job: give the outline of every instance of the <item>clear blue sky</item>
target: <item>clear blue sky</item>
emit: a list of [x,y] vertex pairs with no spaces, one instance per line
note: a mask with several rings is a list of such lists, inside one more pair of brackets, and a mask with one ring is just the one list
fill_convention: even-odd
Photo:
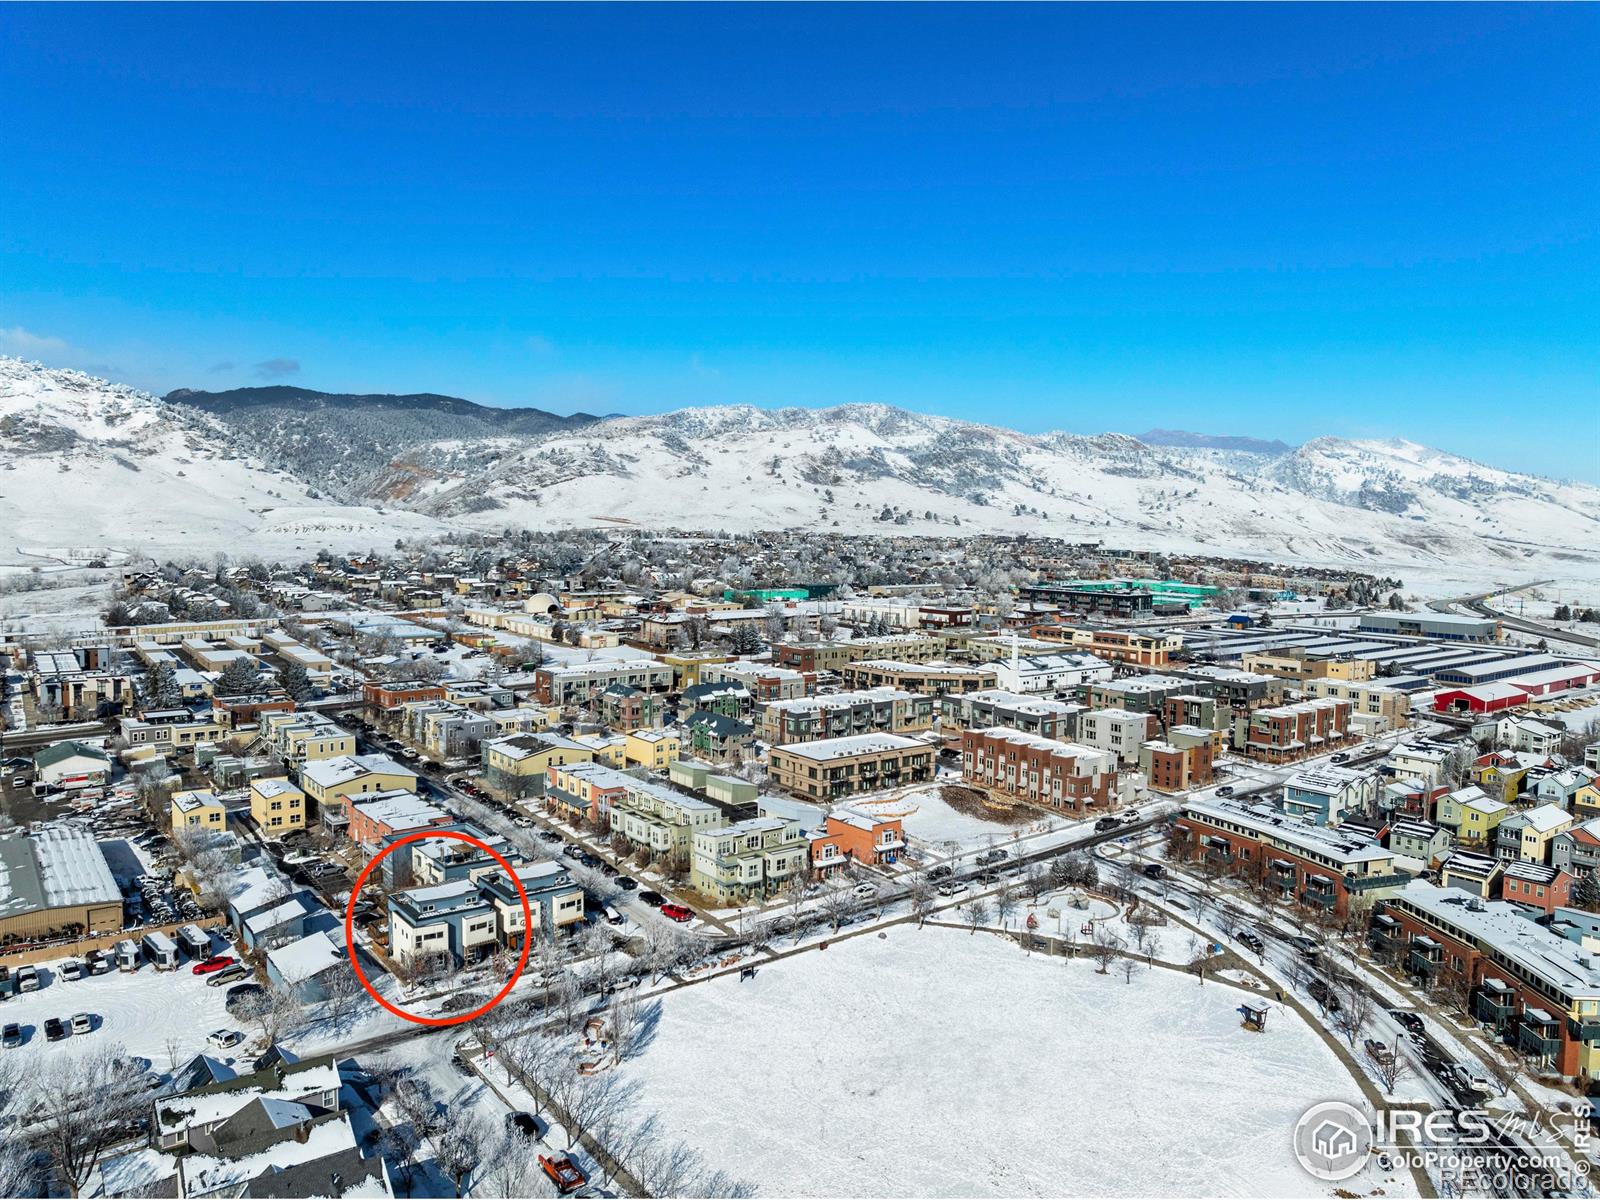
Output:
[[498,404],[641,413],[700,403],[808,404],[875,401],[1040,430],[1182,428],[1279,436],[1407,436],[1506,466],[1600,479],[1600,257],[1596,243],[1600,6],[463,7],[5,6],[0,10],[0,348],[162,389],[288,382],[329,390],[434,390]]

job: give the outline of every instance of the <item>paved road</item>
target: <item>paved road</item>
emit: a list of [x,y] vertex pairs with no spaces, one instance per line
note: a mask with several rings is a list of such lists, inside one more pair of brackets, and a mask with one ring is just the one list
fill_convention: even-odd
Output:
[[1436,612],[1453,613],[1458,606],[1467,608],[1485,617],[1497,619],[1506,627],[1546,638],[1592,648],[1600,647],[1600,637],[1564,630],[1508,613],[1491,605],[1489,601],[1497,597],[1510,595],[1533,588],[1550,584],[1554,580],[1546,580],[1483,593],[1450,599],[1430,601],[1427,606]]

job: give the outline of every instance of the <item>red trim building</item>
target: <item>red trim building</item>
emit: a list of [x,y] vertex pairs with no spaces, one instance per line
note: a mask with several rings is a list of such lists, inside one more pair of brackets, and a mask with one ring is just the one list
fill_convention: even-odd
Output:
[[1091,807],[1110,808],[1115,802],[1118,784],[1117,757],[1113,752],[1055,740],[998,726],[980,730],[966,730],[962,736],[963,781],[969,785],[1008,799],[1081,814]]

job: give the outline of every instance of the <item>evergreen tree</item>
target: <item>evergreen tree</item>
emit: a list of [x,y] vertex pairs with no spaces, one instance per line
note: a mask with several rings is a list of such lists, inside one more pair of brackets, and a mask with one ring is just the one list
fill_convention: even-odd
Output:
[[310,699],[313,693],[313,688],[305,667],[300,662],[290,660],[281,673],[280,682],[287,694],[298,703]]
[[247,656],[231,660],[214,685],[214,694],[221,696],[234,696],[251,694],[258,689],[260,676],[259,669],[255,661]]
[[747,655],[756,653],[760,651],[762,644],[760,636],[752,624],[748,622],[740,622],[735,628],[732,635],[732,649],[736,654]]
[[1573,906],[1589,911],[1600,911],[1600,876],[1592,869],[1581,874],[1571,892]]
[[146,702],[151,706],[157,708],[171,708],[181,706],[183,698],[180,686],[177,682],[174,669],[169,663],[157,662],[149,668],[144,677],[144,689]]

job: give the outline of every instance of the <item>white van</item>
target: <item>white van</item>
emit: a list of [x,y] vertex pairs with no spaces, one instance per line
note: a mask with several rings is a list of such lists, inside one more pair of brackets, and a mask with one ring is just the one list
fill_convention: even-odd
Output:
[[602,912],[605,920],[611,925],[615,926],[619,926],[625,923],[625,918],[621,912],[612,905],[608,904],[603,907]]

